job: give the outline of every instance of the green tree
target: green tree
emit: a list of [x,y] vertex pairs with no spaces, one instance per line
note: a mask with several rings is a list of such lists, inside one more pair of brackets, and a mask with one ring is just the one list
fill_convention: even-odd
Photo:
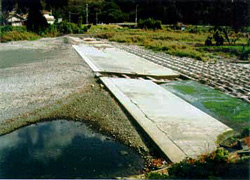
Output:
[[28,17],[27,20],[27,29],[34,32],[40,33],[44,31],[48,26],[47,20],[45,18],[42,14],[41,12],[42,8],[42,6],[40,2],[40,0],[33,0],[33,3],[30,4]]
[[106,3],[105,1],[104,7],[102,9],[101,17],[101,21],[105,22],[106,23],[112,22],[110,23],[122,22],[123,20],[123,13],[121,9],[115,2],[111,1],[107,1]]

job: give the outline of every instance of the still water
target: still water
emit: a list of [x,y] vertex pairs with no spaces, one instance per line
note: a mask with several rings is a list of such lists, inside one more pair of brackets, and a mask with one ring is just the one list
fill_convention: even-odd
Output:
[[136,153],[127,147],[120,143],[116,142],[108,137],[92,131],[85,125],[79,122],[75,122],[63,120],[57,120],[59,121],[46,122],[22,128],[11,133],[0,137],[0,178],[113,178],[119,176],[127,176],[139,173],[141,172],[144,163],[142,158]]
[[243,129],[250,126],[249,122],[250,112],[250,104],[239,99],[232,97],[221,92],[199,83],[195,81],[174,81],[169,83],[163,84],[162,87],[163,87],[181,98],[210,115],[226,124],[235,130],[241,131]]

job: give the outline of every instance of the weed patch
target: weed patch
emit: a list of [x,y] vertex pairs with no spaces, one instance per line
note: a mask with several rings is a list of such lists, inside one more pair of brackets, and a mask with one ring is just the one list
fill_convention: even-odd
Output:
[[222,179],[248,179],[249,175],[248,169],[249,163],[247,160],[243,161],[239,159],[230,159],[229,152],[223,149],[224,148],[220,148],[212,153],[208,155],[203,155],[196,159],[187,159],[179,163],[173,164],[168,170],[168,174],[156,173],[150,173],[146,175],[146,179]]
[[5,33],[1,36],[1,42],[15,41],[24,40],[36,40],[40,38],[40,36],[34,33],[30,32],[20,32],[15,30],[13,31],[9,31]]
[[216,56],[221,56],[227,58],[234,58],[241,57],[245,59],[249,58],[248,55],[248,47],[243,52],[242,48],[242,44],[247,43],[247,38],[243,37],[234,45],[230,45],[226,43],[224,46],[205,46],[204,44],[207,38],[210,34],[207,27],[197,26],[188,26],[187,30],[183,31],[177,30],[171,30],[167,27],[159,30],[133,29],[124,28],[117,26],[99,25],[97,26],[92,26],[88,31],[88,35],[94,36],[122,43],[136,44],[155,51],[162,51],[169,54],[182,57],[188,57],[204,61],[212,59]]

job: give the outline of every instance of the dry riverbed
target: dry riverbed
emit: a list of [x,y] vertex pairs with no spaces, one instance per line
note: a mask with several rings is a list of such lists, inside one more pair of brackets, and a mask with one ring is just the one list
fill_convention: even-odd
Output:
[[149,151],[130,118],[122,109],[107,91],[100,87],[89,68],[73,49],[71,42],[67,37],[60,37],[58,38],[51,38],[34,41],[24,41],[5,43],[0,44],[0,52],[3,56],[0,57],[0,134],[5,134],[19,128],[30,124],[48,120],[64,119],[81,121],[106,134],[111,135],[123,143],[136,149],[144,155],[148,154]]

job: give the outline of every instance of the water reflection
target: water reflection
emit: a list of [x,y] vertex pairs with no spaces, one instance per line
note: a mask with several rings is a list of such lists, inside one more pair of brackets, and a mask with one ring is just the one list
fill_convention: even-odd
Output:
[[125,146],[119,143],[115,142],[100,134],[92,131],[84,125],[78,122],[71,122],[63,120],[58,121],[42,123],[23,128],[12,133],[11,134],[0,137],[0,178],[109,178],[120,176],[127,176],[139,172],[143,166],[143,161],[140,157]]

